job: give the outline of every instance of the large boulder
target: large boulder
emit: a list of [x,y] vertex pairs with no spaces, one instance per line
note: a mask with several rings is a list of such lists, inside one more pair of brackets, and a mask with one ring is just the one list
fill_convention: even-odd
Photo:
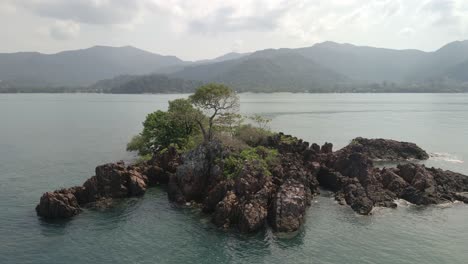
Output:
[[266,222],[267,216],[267,202],[263,199],[253,199],[246,202],[238,209],[238,227],[240,231],[246,233],[250,232],[254,232],[262,228]]
[[128,179],[128,185],[127,187],[128,191],[128,195],[129,197],[136,196],[141,196],[146,192],[147,186],[146,182],[148,181],[146,177],[135,171],[130,171],[127,173]]
[[210,213],[214,211],[218,203],[223,200],[226,195],[228,191],[232,190],[232,186],[233,184],[231,180],[224,180],[215,185],[214,187],[210,189],[205,198],[203,202],[203,211],[206,213]]
[[320,152],[325,154],[332,153],[333,151],[333,144],[331,143],[326,142],[322,147],[321,146]]
[[309,199],[306,188],[302,183],[288,181],[281,186],[273,199],[269,215],[269,220],[270,224],[275,231],[282,232],[290,232],[297,231],[301,226],[304,220],[305,214]]
[[369,180],[370,174],[372,173],[373,165],[372,161],[366,156],[360,153],[352,153],[350,154],[344,153],[339,155],[334,164],[333,169],[339,172],[343,175],[349,177],[356,178],[363,183]]
[[[260,229],[265,225],[268,213],[268,205],[274,190],[271,176],[265,171],[260,162],[256,161],[246,163],[240,173],[232,182],[232,188],[226,185],[229,189],[223,199],[216,205],[212,220],[217,226],[224,227],[233,227],[242,232],[254,232]],[[220,187],[214,187],[213,192],[217,191],[220,195],[224,190]],[[218,190],[215,188],[221,188]]]
[[[181,193],[184,199],[176,198],[180,201],[191,201],[202,202],[209,187],[213,184],[212,180],[213,176],[219,176],[220,170],[214,169],[216,159],[222,155],[223,147],[221,143],[217,141],[212,141],[214,142],[205,143],[190,151],[182,157],[182,163],[176,168],[175,176],[171,177],[169,185],[169,193]],[[176,197],[171,195],[168,197]]]
[[109,199],[130,197],[135,196],[140,196],[144,194],[147,188],[148,178],[132,167],[126,168],[123,162],[100,165],[96,169],[96,175],[86,180],[83,186],[79,186],[46,193],[41,197],[39,204],[36,208],[37,214],[46,218],[66,218],[71,217],[81,212],[80,206],[83,207],[92,205],[96,206],[109,203],[103,203],[100,201],[109,201]]
[[44,218],[50,219],[61,218],[69,218],[79,214],[81,210],[77,200],[73,193],[67,189],[62,189],[62,190],[51,192],[47,192],[43,194],[38,205],[36,207],[36,211],[38,215]]
[[170,172],[168,172],[156,165],[152,165],[147,167],[145,171],[143,173],[147,176],[148,180],[148,185],[153,186],[161,184],[166,184],[169,182]]
[[231,224],[237,222],[238,209],[239,203],[238,199],[236,195],[233,191],[228,191],[223,199],[216,206],[212,216],[212,222],[219,227],[227,228],[231,227]]
[[336,171],[325,166],[324,166],[322,167],[321,167],[317,175],[317,179],[320,185],[321,186],[329,190],[336,192],[340,190],[342,188],[344,179],[345,177],[340,173]]
[[126,174],[126,169],[124,163],[109,163],[103,165],[97,166],[95,170],[96,174],[96,178],[97,186],[99,193],[100,197],[113,198],[122,198],[127,197],[128,193],[128,187],[127,189],[128,182],[128,178]]
[[348,178],[345,183],[342,192],[343,197],[346,202],[353,210],[359,214],[366,215],[370,214],[373,208],[374,203],[368,196],[366,190],[356,178]]

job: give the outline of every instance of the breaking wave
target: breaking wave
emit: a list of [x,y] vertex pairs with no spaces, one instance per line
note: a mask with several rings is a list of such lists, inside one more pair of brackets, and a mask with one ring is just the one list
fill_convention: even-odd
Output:
[[449,153],[431,153],[430,156],[431,159],[435,160],[444,161],[448,162],[461,164],[465,162],[458,157]]

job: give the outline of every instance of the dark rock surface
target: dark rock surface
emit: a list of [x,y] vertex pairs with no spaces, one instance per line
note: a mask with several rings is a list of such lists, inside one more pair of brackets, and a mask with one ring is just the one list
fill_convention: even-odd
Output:
[[36,211],[38,215],[43,217],[52,219],[57,218],[68,218],[76,215],[81,212],[77,199],[71,191],[65,189],[57,191],[44,193],[40,199],[40,203],[36,206]]
[[300,183],[288,181],[281,186],[273,199],[270,211],[269,222],[274,230],[280,232],[290,232],[297,231],[301,226],[304,220],[307,205],[309,204],[306,186]]
[[[228,190],[220,201],[215,207],[212,220],[215,225],[226,228],[233,227],[237,228],[243,232],[252,232],[261,228],[265,225],[267,217],[269,201],[273,191],[272,179],[270,175],[265,174],[264,170],[259,167],[260,164],[254,163],[247,163],[238,177],[232,181],[232,185],[227,181],[224,182],[224,189]],[[214,189],[214,193],[218,190],[224,191],[218,184]],[[214,197],[212,195],[207,197]],[[221,196],[220,194],[217,199]]]
[[360,153],[365,155],[371,159],[376,160],[398,161],[401,160],[425,160],[429,158],[427,152],[422,149],[414,143],[404,142],[386,139],[368,139],[359,137],[354,139],[353,139],[349,145],[341,150],[342,151],[350,152],[355,153]]
[[203,144],[185,154],[181,159],[181,164],[176,169],[175,173],[171,176],[169,184],[169,197],[172,201],[176,201],[180,203],[192,201],[198,202],[202,202],[205,196],[208,191],[207,188],[212,186],[216,176],[220,176],[220,171],[215,166],[215,159],[221,158],[223,149],[220,142],[215,141],[208,144]]
[[90,178],[82,185],[43,194],[36,208],[37,214],[44,218],[69,218],[81,212],[81,207],[90,206],[101,206],[109,203],[109,199],[132,197],[143,195],[146,191],[149,182],[148,178],[132,166],[128,167],[121,161],[116,163],[111,163],[98,166],[95,171],[96,175]]

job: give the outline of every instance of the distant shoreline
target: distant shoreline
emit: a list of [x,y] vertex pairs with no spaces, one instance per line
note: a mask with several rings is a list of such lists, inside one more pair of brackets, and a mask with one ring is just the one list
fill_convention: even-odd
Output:
[[[307,92],[294,92],[288,91],[266,92],[258,92],[244,91],[237,94],[274,94],[280,93],[289,94],[468,94],[468,91],[452,91],[454,92],[446,91],[390,91],[368,92]],[[172,92],[150,93],[114,93],[92,92],[39,92],[35,91],[27,92],[4,92],[0,91],[0,95],[23,94],[88,94],[123,95],[155,95],[162,94],[166,95],[175,94],[192,94],[185,92]]]

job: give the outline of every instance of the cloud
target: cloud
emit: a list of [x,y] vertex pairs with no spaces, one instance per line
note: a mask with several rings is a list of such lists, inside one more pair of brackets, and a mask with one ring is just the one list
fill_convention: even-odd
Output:
[[282,20],[280,31],[292,37],[298,38],[307,43],[325,40],[326,36],[346,28],[350,31],[355,32],[365,32],[388,23],[395,16],[399,14],[402,8],[402,3],[398,0],[369,0],[365,1],[343,0],[340,1],[336,0],[319,0],[311,4],[305,1],[289,10]]
[[399,35],[406,37],[410,37],[414,35],[415,31],[416,30],[410,27],[406,27],[404,28],[399,31]]
[[0,13],[9,14],[16,12],[16,9],[14,5],[8,1],[2,1],[4,2],[0,2]]
[[74,21],[78,23],[93,24],[124,24],[129,23],[138,16],[138,15],[142,10],[147,0],[63,0],[17,0],[16,4],[39,16],[61,20]]
[[429,0],[421,7],[422,11],[430,14],[434,25],[438,26],[457,25],[461,22],[461,18],[457,14],[457,2],[452,0]]
[[[327,40],[365,45],[399,48],[411,47],[431,50],[444,43],[468,37],[468,0],[251,0],[0,0],[0,22],[4,24],[12,23],[15,27],[0,27],[0,34],[9,36],[2,44],[3,50],[34,49],[49,52],[98,44],[115,45],[123,45],[130,44],[154,51],[200,58],[216,56],[223,52],[232,50],[247,51],[266,48],[295,47],[305,46]],[[74,41],[56,41],[75,38]]]
[[71,21],[56,21],[49,29],[49,35],[53,38],[59,40],[66,40],[71,39],[77,37],[80,31],[80,26],[78,23]]
[[168,15],[168,17],[177,28],[194,33],[213,33],[230,32],[249,31],[253,32],[260,31],[270,31],[274,30],[278,27],[280,19],[292,8],[300,1],[296,0],[252,0],[236,1],[232,0],[218,1],[202,0],[196,1],[172,0],[153,0],[151,3],[154,9],[160,12]]

